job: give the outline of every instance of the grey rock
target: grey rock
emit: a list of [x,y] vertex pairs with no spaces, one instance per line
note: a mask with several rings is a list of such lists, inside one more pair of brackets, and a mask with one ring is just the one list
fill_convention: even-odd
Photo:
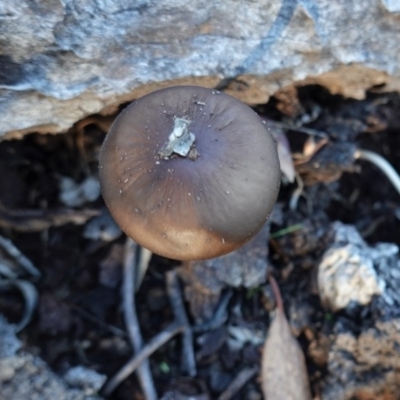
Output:
[[374,296],[385,295],[386,280],[379,271],[390,270],[393,263],[393,259],[397,259],[398,253],[398,247],[393,244],[382,243],[372,247],[366,244],[354,226],[344,224],[340,222],[334,222],[331,226],[332,243],[323,255],[318,268],[318,287],[319,295],[324,306],[334,311],[344,309],[353,302],[363,305],[369,304]]
[[[104,378],[93,371],[87,370],[85,374],[80,373],[80,389],[72,389],[60,378],[52,372],[43,360],[26,352],[19,351],[21,344],[15,335],[15,326],[8,324],[6,320],[0,315],[0,399],[5,400],[88,400],[95,400],[91,395],[96,395],[96,389],[98,390],[101,378],[104,383]],[[97,400],[101,400],[100,397],[95,396]]]
[[[380,399],[388,398],[397,399],[400,392],[399,370],[400,366],[400,351],[399,347],[400,335],[400,319],[394,319],[385,322],[379,321],[372,327],[357,334],[349,330],[343,330],[335,335],[329,351],[328,359],[327,372],[322,384],[322,400],[349,400],[357,398]],[[336,328],[340,325],[338,321]]]
[[77,366],[68,370],[64,377],[65,380],[68,384],[70,386],[81,390],[88,396],[96,395],[100,390],[106,380],[106,376],[100,374],[95,371],[85,367],[81,366]]
[[88,202],[92,202],[96,200],[100,195],[100,184],[97,178],[93,176],[88,176],[83,182],[79,183],[75,182],[72,178],[66,177],[60,177],[60,201],[65,205],[69,207],[79,207]]
[[353,0],[337,2],[308,0],[256,1],[221,0],[214,2],[203,0],[140,0],[133,2],[126,0],[3,0],[0,4],[0,135],[11,137],[34,131],[45,132],[66,131],[78,120],[95,113],[111,114],[118,105],[159,87],[187,83],[215,87],[225,79],[239,77],[226,87],[226,91],[251,104],[264,103],[274,92],[293,84],[319,83],[336,93],[362,99],[366,89],[374,85],[387,84],[386,90],[398,90],[400,86],[400,53],[398,49],[400,34],[399,0]]
[[374,260],[374,267],[378,275],[379,279],[383,280],[385,284],[385,289],[381,296],[375,297],[371,303],[370,308],[373,314],[377,315],[380,319],[385,321],[400,318],[400,293],[399,289],[400,285],[400,260],[397,251],[397,245],[385,243],[376,244],[376,249],[382,254],[386,254],[386,256]]
[[400,1],[398,0],[382,0],[383,3],[389,12],[395,12],[393,13],[400,12]]
[[0,314],[0,360],[5,358],[14,356],[19,349],[22,345],[21,343],[15,335],[15,326],[8,324],[4,317]]
[[[397,399],[400,392],[399,370],[400,366],[400,295],[399,291],[400,281],[398,246],[390,243],[379,243],[373,246],[368,246],[360,236],[355,227],[336,222],[331,227],[332,248],[339,247],[351,246],[360,261],[366,266],[365,260],[369,259],[376,279],[381,282],[384,289],[381,293],[374,296],[365,304],[361,307],[354,307],[354,301],[339,314],[334,317],[333,332],[329,337],[330,343],[326,368],[326,374],[323,379],[321,396],[322,400],[349,400],[357,398],[364,398],[377,399],[390,398]],[[353,293],[355,302],[357,302],[359,288],[354,287]],[[343,286],[348,285],[344,281]]]

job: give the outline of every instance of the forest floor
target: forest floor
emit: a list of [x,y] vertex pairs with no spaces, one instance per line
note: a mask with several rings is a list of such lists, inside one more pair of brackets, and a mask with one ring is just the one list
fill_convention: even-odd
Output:
[[[297,181],[290,183],[290,171],[284,179],[274,213],[261,235],[242,252],[232,254],[222,265],[223,273],[217,272],[218,263],[183,264],[153,255],[146,274],[136,296],[138,322],[145,344],[167,328],[174,319],[174,310],[170,303],[171,277],[178,279],[179,285],[174,295],[184,297],[188,321],[186,335],[175,335],[149,357],[151,372],[159,398],[172,399],[262,399],[262,381],[267,378],[261,373],[262,349],[274,313],[275,301],[267,275],[275,277],[280,289],[287,318],[305,356],[309,382],[314,399],[337,400],[400,399],[400,309],[398,247],[400,243],[400,195],[379,168],[367,161],[355,159],[357,149],[369,150],[379,154],[400,172],[400,95],[371,92],[361,101],[334,96],[317,86],[308,86],[275,98],[255,109],[276,129],[282,150],[294,154]],[[0,235],[8,239],[40,272],[40,277],[20,267],[20,261],[2,250],[0,258],[15,275],[0,270],[4,288],[0,296],[0,311],[12,324],[18,324],[26,313],[29,321],[18,334],[24,351],[39,356],[60,376],[73,366],[84,366],[110,378],[132,358],[131,343],[125,326],[121,290],[124,279],[123,266],[127,250],[126,237],[112,224],[98,189],[98,154],[105,136],[103,118],[92,118],[72,128],[67,134],[49,135],[30,134],[19,140],[0,142]],[[108,398],[119,400],[144,399],[136,375],[131,373]],[[336,282],[329,273],[323,277],[321,264],[332,271],[327,254],[338,250],[345,263],[353,266],[353,272],[335,272]],[[193,337],[195,365],[187,366],[187,360],[185,338]],[[239,278],[233,276],[241,267],[247,272]],[[290,156],[284,162],[288,172],[292,166]],[[232,388],[231,382],[243,383]]]

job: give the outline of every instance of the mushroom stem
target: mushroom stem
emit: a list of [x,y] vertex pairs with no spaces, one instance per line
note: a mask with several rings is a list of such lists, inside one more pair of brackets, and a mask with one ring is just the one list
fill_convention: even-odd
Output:
[[400,195],[400,178],[398,173],[388,161],[377,153],[373,152],[367,150],[357,149],[354,154],[355,159],[361,159],[366,160],[372,163],[377,167],[385,174]]

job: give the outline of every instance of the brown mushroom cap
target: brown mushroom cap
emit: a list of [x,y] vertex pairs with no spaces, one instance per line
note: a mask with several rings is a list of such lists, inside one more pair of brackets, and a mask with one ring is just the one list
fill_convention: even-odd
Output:
[[[258,115],[250,108],[233,97],[214,90],[192,86],[180,86],[159,90],[149,94],[132,103],[118,116],[106,138],[100,154],[100,177],[104,199],[114,218],[124,232],[138,243],[159,255],[178,260],[197,260],[217,257],[232,251],[244,244],[260,230],[269,216],[277,197],[280,181],[280,170],[275,142]],[[185,140],[176,146],[174,141],[186,136]],[[180,147],[187,147],[179,156]]]

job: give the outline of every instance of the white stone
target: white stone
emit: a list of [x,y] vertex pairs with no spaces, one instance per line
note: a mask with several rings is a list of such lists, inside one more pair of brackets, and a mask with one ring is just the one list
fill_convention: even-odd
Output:
[[[345,308],[353,301],[362,305],[367,305],[372,299],[373,295],[381,295],[384,293],[385,285],[383,280],[379,278],[374,267],[374,261],[397,253],[393,253],[391,245],[389,253],[386,246],[379,245],[375,247],[370,247],[366,244],[353,226],[345,225],[337,222],[331,225],[334,232],[334,240],[331,246],[324,254],[318,268],[318,288],[320,297],[323,305],[333,311],[337,311]],[[344,238],[351,239],[345,243]],[[382,252],[378,254],[380,248]],[[347,234],[343,233],[347,230]]]
[[82,183],[78,184],[72,179],[68,177],[60,177],[60,201],[65,205],[69,207],[78,207],[83,205],[88,202],[92,202],[98,199],[100,195],[101,191],[100,184],[97,178],[92,176],[85,179]]

